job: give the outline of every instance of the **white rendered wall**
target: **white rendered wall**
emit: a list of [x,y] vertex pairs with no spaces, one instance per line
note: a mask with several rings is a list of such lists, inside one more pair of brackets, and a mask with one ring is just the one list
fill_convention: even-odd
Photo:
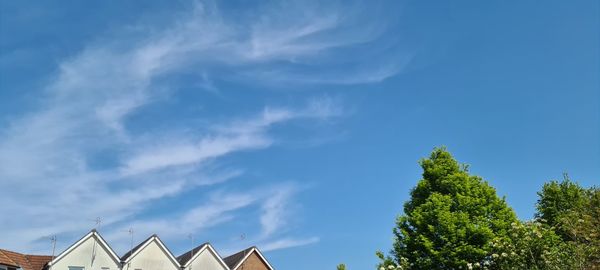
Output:
[[123,270],[133,270],[137,269],[148,270],[179,270],[179,267],[170,259],[168,255],[159,245],[156,241],[153,241],[149,244],[132,258],[129,261],[129,263],[123,266]]
[[[106,267],[111,270],[119,270],[121,264],[114,260],[112,256],[109,255],[109,251],[103,247],[95,236],[92,236],[87,239],[78,246],[76,247],[58,261],[52,265],[52,270],[68,270],[69,266],[82,267],[86,270],[102,270],[102,267]],[[95,249],[95,258],[92,258],[94,247]]]
[[204,249],[198,257],[190,264],[191,268],[188,266],[187,270],[228,270],[222,265],[221,265],[218,259],[215,254],[214,254],[208,249]]

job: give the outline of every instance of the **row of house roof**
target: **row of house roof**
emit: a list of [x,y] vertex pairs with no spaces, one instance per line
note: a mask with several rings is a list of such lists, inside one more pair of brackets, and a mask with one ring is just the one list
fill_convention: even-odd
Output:
[[222,258],[210,243],[204,243],[177,257],[167,248],[157,235],[151,236],[119,258],[114,251],[95,229],[87,234],[64,251],[55,257],[43,255],[33,255],[23,254],[8,250],[0,249],[0,270],[128,270],[275,270],[257,247],[253,246],[227,257]]

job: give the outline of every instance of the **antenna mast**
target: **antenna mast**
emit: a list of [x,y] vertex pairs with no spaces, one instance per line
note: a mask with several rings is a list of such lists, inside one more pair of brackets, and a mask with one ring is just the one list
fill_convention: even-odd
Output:
[[[240,241],[244,241],[246,238],[246,234],[244,233],[243,232],[240,236]],[[246,253],[247,249],[244,249],[244,254],[243,258],[245,258],[247,254]],[[244,263],[242,263],[241,268],[241,270],[244,270]]]
[[[54,236],[51,236],[50,238],[52,245],[52,258],[51,262],[53,262],[55,257],[55,251],[56,243],[57,239],[55,234]],[[52,266],[54,265],[50,264],[49,266],[49,270],[52,270]]]
[[96,219],[92,220],[95,222],[95,226],[94,229],[98,229],[100,226],[102,222],[102,221],[101,217],[96,217]]
[[[93,267],[95,259],[96,255],[96,247],[98,239],[94,239],[94,243],[91,256],[91,264]],[[98,217],[92,221],[96,222],[95,223],[95,225],[94,230],[97,230],[99,228],[102,221],[101,217]]]
[[[191,240],[191,244],[192,248],[191,250],[191,254],[190,261],[193,258],[194,254],[194,248],[195,250],[194,241],[194,236],[191,232],[188,236]],[[192,267],[193,263],[190,263],[189,270],[192,270]]]
[[[131,248],[130,247],[130,252],[134,251],[133,250],[133,241],[134,231],[132,227],[130,227],[127,231],[131,238],[130,246]],[[130,265],[130,263],[127,264],[127,269],[129,269]]]

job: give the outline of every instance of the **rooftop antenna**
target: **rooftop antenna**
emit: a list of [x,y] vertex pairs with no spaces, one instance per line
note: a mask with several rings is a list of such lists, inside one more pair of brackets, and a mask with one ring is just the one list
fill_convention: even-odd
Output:
[[[130,246],[130,252],[134,251],[133,250],[133,243],[134,231],[132,227],[130,227],[126,232],[130,235],[131,239]],[[129,269],[130,265],[129,261],[126,268]]]
[[93,220],[91,220],[95,222],[95,226],[94,229],[98,229],[100,226],[102,222],[102,221],[101,217],[97,217]]
[[[188,236],[188,237],[191,241],[191,245],[192,247],[190,261],[194,256],[194,248],[195,250],[194,241],[194,236],[191,232]],[[190,263],[189,270],[192,270],[192,267],[193,263]]]
[[[244,233],[243,232],[240,236],[240,240],[241,242],[245,240],[246,238],[246,234]],[[246,255],[247,249],[244,249],[244,254],[243,258],[245,258],[247,254]],[[241,270],[244,270],[244,263],[242,263],[241,268]]]
[[[96,247],[98,239],[94,239],[94,243],[91,256],[91,266],[93,266],[95,260],[96,254]],[[97,218],[93,220],[91,220],[95,222],[95,225],[94,230],[97,230],[100,226],[102,222],[102,221],[101,217],[95,217]]]
[[[50,237],[50,240],[52,244],[52,258],[51,262],[55,261],[54,260],[55,256],[55,250],[57,239],[56,235],[54,235]],[[51,263],[49,266],[49,270],[53,270],[52,269],[53,264]]]

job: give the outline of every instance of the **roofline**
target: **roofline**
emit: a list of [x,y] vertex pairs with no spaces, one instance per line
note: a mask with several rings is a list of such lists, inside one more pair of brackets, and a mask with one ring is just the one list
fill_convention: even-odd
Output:
[[[193,257],[190,257],[184,265],[180,265],[184,268],[188,267],[191,263],[194,260],[198,257],[200,253],[206,249],[209,244],[208,241],[207,243],[203,243],[201,246],[201,249],[197,251],[197,252],[193,254]],[[196,248],[194,248],[190,251],[192,251]]]
[[14,263],[16,264],[14,264],[7,262],[3,262],[5,263],[0,263],[0,265],[11,266],[17,267],[18,268],[23,266],[18,265],[15,261]]
[[[0,263],[0,265],[12,266],[19,267],[20,267],[17,262],[16,262],[11,258],[9,256],[5,255],[8,260],[10,260],[10,262],[6,261],[4,263]],[[9,251],[7,252],[17,253],[9,250],[0,249],[0,253],[4,254],[3,253],[3,251]],[[20,253],[19,253],[18,254],[24,255]],[[13,263],[15,264],[11,264],[11,262]]]
[[0,265],[11,266],[13,266],[17,268],[22,268],[22,266],[15,263],[16,264],[12,264],[7,262],[5,263],[0,263]]
[[140,243],[127,252],[122,256],[120,258],[121,263],[129,262],[130,258],[135,254],[133,253],[137,254],[137,251],[140,249],[155,236],[155,234],[146,238]]
[[61,252],[58,256],[54,257],[51,261],[46,264],[49,266],[51,266],[61,259],[67,254],[69,253],[84,242],[86,240],[91,237],[96,236],[96,237],[100,243],[101,244],[108,250],[110,254],[117,264],[120,263],[120,259],[116,254],[114,251],[95,229],[93,229],[76,242],[66,249],[65,251]]
[[228,265],[225,263],[223,259],[217,251],[213,248],[211,244],[207,242],[208,243],[203,244],[203,247],[188,260],[185,265],[182,265],[183,268],[185,268],[189,266],[204,250],[209,249],[217,258],[220,264],[226,268],[227,269],[229,269]]
[[222,257],[213,247],[209,242],[207,246],[212,252],[213,252],[218,259],[221,264],[227,269],[229,269],[229,267],[225,262]]
[[245,255],[243,259],[238,262],[232,270],[237,270],[243,263],[243,262],[247,260],[250,255],[254,252],[256,252],[259,256],[265,263],[270,270],[274,270],[274,269],[268,261],[262,254],[259,249],[255,246],[253,246],[250,251]]
[[164,244],[160,238],[155,234],[150,237],[146,239],[142,246],[141,246],[127,258],[121,262],[124,263],[129,263],[133,257],[134,257],[150,244],[153,240],[156,240],[159,245],[178,268],[181,268],[181,265],[171,252]]

